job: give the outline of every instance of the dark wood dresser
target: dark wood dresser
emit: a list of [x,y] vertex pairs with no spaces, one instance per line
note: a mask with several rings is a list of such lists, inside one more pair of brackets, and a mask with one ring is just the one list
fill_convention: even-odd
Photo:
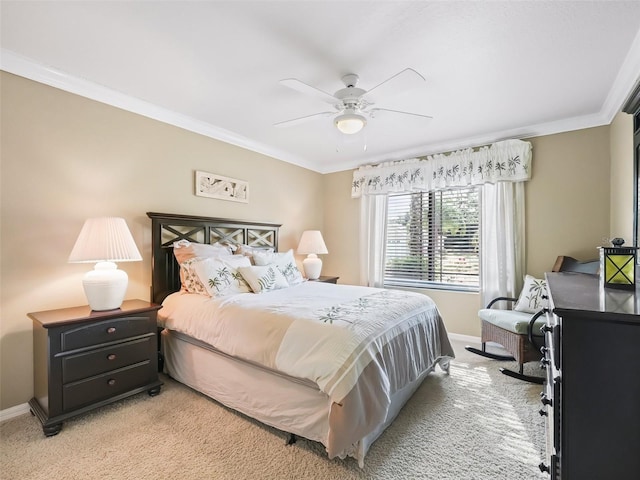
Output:
[[158,380],[157,325],[156,315],[161,306],[140,300],[127,300],[119,309],[97,312],[86,306],[39,312],[27,314],[33,321],[34,377],[34,397],[29,402],[32,412],[41,421],[45,436],[56,435],[61,429],[64,420],[146,390],[152,396],[159,393],[162,382]]
[[546,381],[541,397],[543,406],[539,413],[546,418],[547,437],[546,458],[540,466],[541,470],[550,472],[552,480],[637,480],[640,476],[640,291],[626,291],[601,288],[598,275],[575,273],[546,273],[551,303],[544,328],[546,341],[542,363],[546,370]]

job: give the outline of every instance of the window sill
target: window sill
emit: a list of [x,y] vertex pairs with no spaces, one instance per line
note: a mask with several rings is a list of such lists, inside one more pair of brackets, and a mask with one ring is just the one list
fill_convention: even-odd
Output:
[[479,287],[475,286],[457,285],[426,282],[411,282],[391,281],[384,283],[384,287],[397,288],[418,289],[439,290],[455,292],[472,293],[479,293]]

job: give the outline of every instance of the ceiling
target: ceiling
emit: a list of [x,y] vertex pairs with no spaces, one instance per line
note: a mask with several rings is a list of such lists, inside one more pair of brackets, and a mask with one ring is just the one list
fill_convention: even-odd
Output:
[[[119,2],[1,1],[1,69],[323,173],[348,169],[365,164],[449,151],[509,138],[522,138],[609,124],[638,80],[640,69],[640,1],[302,1],[174,1]],[[364,131],[354,139],[337,133],[330,116],[286,128],[274,128],[274,123],[332,109],[324,102],[279,84],[282,79],[295,78],[331,94],[344,86],[340,77],[351,72],[360,75],[358,87],[368,90],[406,68],[414,69],[427,79],[420,86],[379,99],[374,106],[434,116],[430,122],[410,115],[388,114],[369,119]]]

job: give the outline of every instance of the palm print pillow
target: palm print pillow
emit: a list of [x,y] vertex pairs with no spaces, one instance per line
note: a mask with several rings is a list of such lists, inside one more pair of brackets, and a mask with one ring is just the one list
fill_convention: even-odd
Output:
[[549,304],[548,297],[547,286],[545,280],[541,279],[537,279],[529,275],[526,275],[524,285],[514,309],[514,310],[529,313],[535,313],[543,308],[547,308]]
[[229,257],[209,258],[194,262],[192,265],[196,272],[208,295],[215,297],[224,296],[239,293],[248,293],[252,291],[249,286],[238,270],[239,267],[251,266],[250,260],[246,257],[242,256],[227,256]]
[[267,253],[255,252],[253,258],[256,265],[260,266],[271,265],[275,265],[280,271],[286,279],[289,285],[296,285],[303,282],[305,280],[297,267],[292,248],[284,253]]
[[287,281],[278,268],[274,265],[269,265],[267,266],[261,266],[239,267],[238,270],[254,292],[259,293],[288,287],[289,285]]

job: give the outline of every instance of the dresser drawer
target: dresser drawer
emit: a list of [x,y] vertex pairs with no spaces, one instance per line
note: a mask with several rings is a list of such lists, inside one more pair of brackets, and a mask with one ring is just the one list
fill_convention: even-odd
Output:
[[148,360],[143,362],[112,371],[93,377],[64,385],[63,390],[63,410],[68,411],[73,410],[96,402],[110,398],[156,380],[157,374],[151,361]]
[[122,317],[88,324],[64,331],[61,335],[61,347],[62,351],[68,351],[123,339],[152,332],[155,327],[155,322],[151,321],[150,316],[146,315]]
[[107,372],[148,360],[154,355],[156,336],[150,332],[147,337],[136,340],[100,348],[83,353],[65,356],[62,362],[62,380],[64,384]]

